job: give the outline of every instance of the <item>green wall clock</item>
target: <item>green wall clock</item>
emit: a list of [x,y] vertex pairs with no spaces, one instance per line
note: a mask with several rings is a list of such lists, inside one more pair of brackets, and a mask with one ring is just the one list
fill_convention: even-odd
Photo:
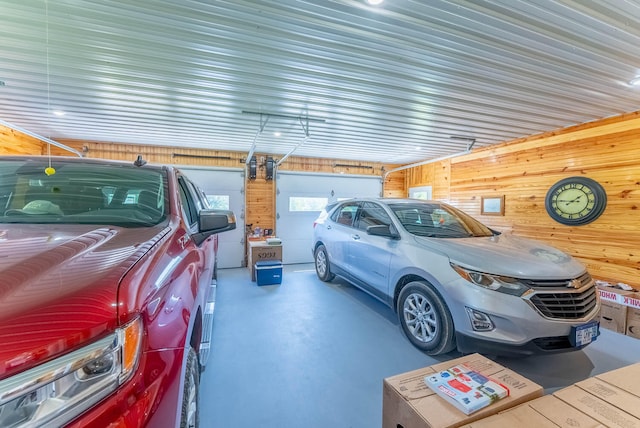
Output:
[[547,193],[545,201],[545,207],[549,215],[557,222],[567,225],[583,225],[594,221],[602,214],[606,207],[607,199],[606,193],[603,187],[593,179],[578,176],[563,179],[554,184]]

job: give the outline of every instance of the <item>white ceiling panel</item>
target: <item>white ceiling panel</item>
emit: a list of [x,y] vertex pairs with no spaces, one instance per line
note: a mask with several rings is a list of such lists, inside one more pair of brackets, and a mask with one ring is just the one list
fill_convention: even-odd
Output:
[[[398,163],[407,163],[436,158],[525,136],[634,111],[640,110],[640,88],[628,84],[640,71],[640,2],[621,0],[555,0],[435,1],[388,0],[376,8],[358,0],[189,1],[181,0],[0,0],[0,120],[53,139],[75,139],[249,152],[255,140],[257,152],[283,156],[297,146],[294,155]],[[54,109],[66,112],[61,118],[52,114]]]

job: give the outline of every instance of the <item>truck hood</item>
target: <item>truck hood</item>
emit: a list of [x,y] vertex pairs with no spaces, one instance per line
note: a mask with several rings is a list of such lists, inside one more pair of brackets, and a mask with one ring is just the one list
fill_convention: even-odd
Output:
[[120,279],[149,248],[142,245],[152,239],[163,228],[137,228],[131,229],[90,225],[22,225],[2,224],[0,228],[0,344],[0,379],[28,368],[103,336],[117,326],[117,296]]
[[567,254],[553,247],[534,240],[503,234],[490,237],[460,238],[428,238],[416,237],[417,244],[446,255],[451,262],[473,270],[481,272],[525,279],[565,279],[576,278],[585,272],[586,268],[580,263]]

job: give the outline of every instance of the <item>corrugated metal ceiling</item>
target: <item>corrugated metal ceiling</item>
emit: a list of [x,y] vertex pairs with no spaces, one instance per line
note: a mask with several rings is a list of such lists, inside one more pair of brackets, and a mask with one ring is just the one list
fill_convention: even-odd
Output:
[[[640,89],[627,83],[640,72],[640,3],[622,0],[440,1],[387,0],[376,8],[355,0],[331,1],[280,0],[268,1],[232,0],[228,1],[0,0],[0,115],[0,119],[53,139],[77,139],[241,151],[249,152],[254,141],[256,151],[281,156],[298,146],[294,155],[398,163],[407,163],[463,152],[473,140],[475,148],[640,109]],[[54,109],[67,113],[61,117],[51,114]]]

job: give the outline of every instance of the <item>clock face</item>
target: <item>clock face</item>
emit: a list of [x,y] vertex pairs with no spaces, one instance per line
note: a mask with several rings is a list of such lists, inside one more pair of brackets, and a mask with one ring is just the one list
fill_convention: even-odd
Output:
[[593,180],[585,177],[571,177],[559,181],[550,188],[547,194],[545,202],[545,207],[549,215],[555,220],[563,224],[572,225],[580,225],[590,223],[600,216],[606,207],[606,193],[600,184]]

